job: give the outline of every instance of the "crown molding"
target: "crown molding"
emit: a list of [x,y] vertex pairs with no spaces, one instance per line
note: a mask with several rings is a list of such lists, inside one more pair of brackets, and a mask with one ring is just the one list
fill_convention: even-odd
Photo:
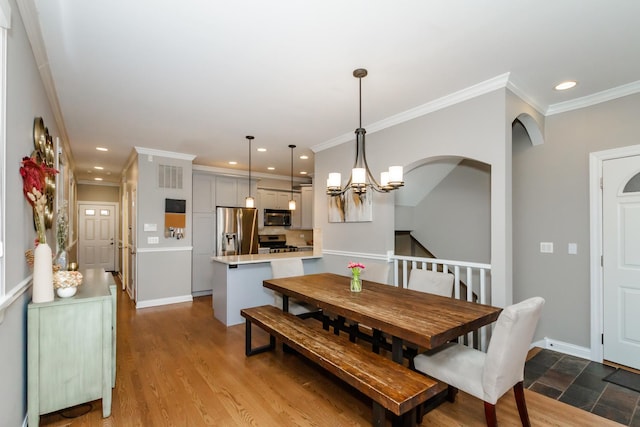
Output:
[[192,161],[198,156],[189,154],[173,152],[161,150],[135,146],[135,151],[139,154],[172,158],[182,160]]
[[507,83],[506,88],[508,89],[521,99],[531,106],[538,112],[542,115],[545,115],[546,108],[538,103],[527,93],[523,90],[510,79]]
[[640,80],[627,84],[572,100],[554,104],[548,106],[545,115],[548,116],[591,106],[640,92]]
[[[16,0],[17,6],[25,28],[43,85],[55,121],[62,140],[68,144],[69,140],[54,81],[51,71],[44,41],[38,19],[38,12],[34,0]],[[68,160],[74,163],[69,148]]]
[[[367,133],[370,134],[408,121],[448,107],[474,98],[480,96],[498,89],[506,87],[509,80],[510,73],[505,73],[492,78],[424,104],[389,117],[380,121],[367,125]],[[352,132],[313,146],[311,148],[314,153],[322,151],[353,140],[354,137]]]
[[[201,165],[192,165],[192,171],[194,172],[198,171],[203,172],[226,176],[248,178],[248,171],[231,169]],[[280,175],[257,172],[252,171],[251,173],[252,177],[267,179],[290,181],[292,176],[288,175]],[[306,184],[313,182],[311,176],[307,177],[298,177],[294,176],[293,181]]]

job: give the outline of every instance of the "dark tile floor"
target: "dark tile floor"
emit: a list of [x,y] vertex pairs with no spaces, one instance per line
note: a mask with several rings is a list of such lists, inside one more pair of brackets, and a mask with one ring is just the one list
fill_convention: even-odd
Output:
[[635,427],[640,427],[640,393],[602,380],[606,376],[617,369],[612,367],[556,352],[544,349],[526,362],[524,386],[531,390],[625,425]]

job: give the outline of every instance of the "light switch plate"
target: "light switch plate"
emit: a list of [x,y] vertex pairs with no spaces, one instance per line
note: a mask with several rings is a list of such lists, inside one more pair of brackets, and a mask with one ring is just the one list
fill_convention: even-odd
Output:
[[157,224],[149,224],[145,223],[144,226],[144,231],[146,232],[150,232],[157,231]]
[[540,245],[540,252],[543,253],[553,253],[553,242],[541,242]]
[[148,236],[147,243],[150,244],[158,244],[159,242],[159,237],[155,236],[150,236],[149,238]]
[[577,254],[577,244],[575,243],[569,243],[568,246],[568,254]]

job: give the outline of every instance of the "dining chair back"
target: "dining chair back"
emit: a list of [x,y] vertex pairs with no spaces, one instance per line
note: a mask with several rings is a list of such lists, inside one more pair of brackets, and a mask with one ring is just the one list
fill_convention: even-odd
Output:
[[[285,259],[271,260],[270,263],[272,274],[272,278],[280,278],[298,276],[304,275],[304,269],[302,260],[298,258],[292,259]],[[302,315],[317,311],[317,309],[302,302],[289,298],[289,312],[295,315]],[[282,308],[283,304],[282,294],[274,291],[274,301],[273,305],[279,308]]]
[[285,259],[271,260],[270,263],[272,275],[272,278],[280,278],[297,276],[304,275],[304,269],[302,260],[298,258],[292,259]]
[[416,269],[411,270],[407,287],[410,289],[442,296],[451,297],[453,292],[454,278],[453,274],[427,270],[425,269]]
[[372,281],[385,284],[389,284],[389,263],[382,264],[370,264],[366,266],[362,273],[362,278],[365,280]]
[[414,359],[415,369],[449,385],[449,397],[452,402],[457,388],[484,401],[486,422],[489,427],[497,425],[495,406],[497,400],[511,388],[513,388],[520,417],[523,426],[530,426],[524,395],[523,381],[525,360],[544,304],[544,299],[540,297],[533,297],[505,308],[501,313],[494,328],[486,355],[482,352],[458,343],[448,343],[440,347],[418,355]]

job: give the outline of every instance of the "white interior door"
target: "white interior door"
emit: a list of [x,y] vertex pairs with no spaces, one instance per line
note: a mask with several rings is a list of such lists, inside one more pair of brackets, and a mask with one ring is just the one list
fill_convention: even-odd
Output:
[[101,204],[79,203],[79,241],[78,254],[79,264],[81,268],[104,268],[105,271],[115,271],[115,257],[116,247],[115,242],[116,204]]
[[605,360],[640,369],[640,155],[603,161],[603,324],[603,354]]

